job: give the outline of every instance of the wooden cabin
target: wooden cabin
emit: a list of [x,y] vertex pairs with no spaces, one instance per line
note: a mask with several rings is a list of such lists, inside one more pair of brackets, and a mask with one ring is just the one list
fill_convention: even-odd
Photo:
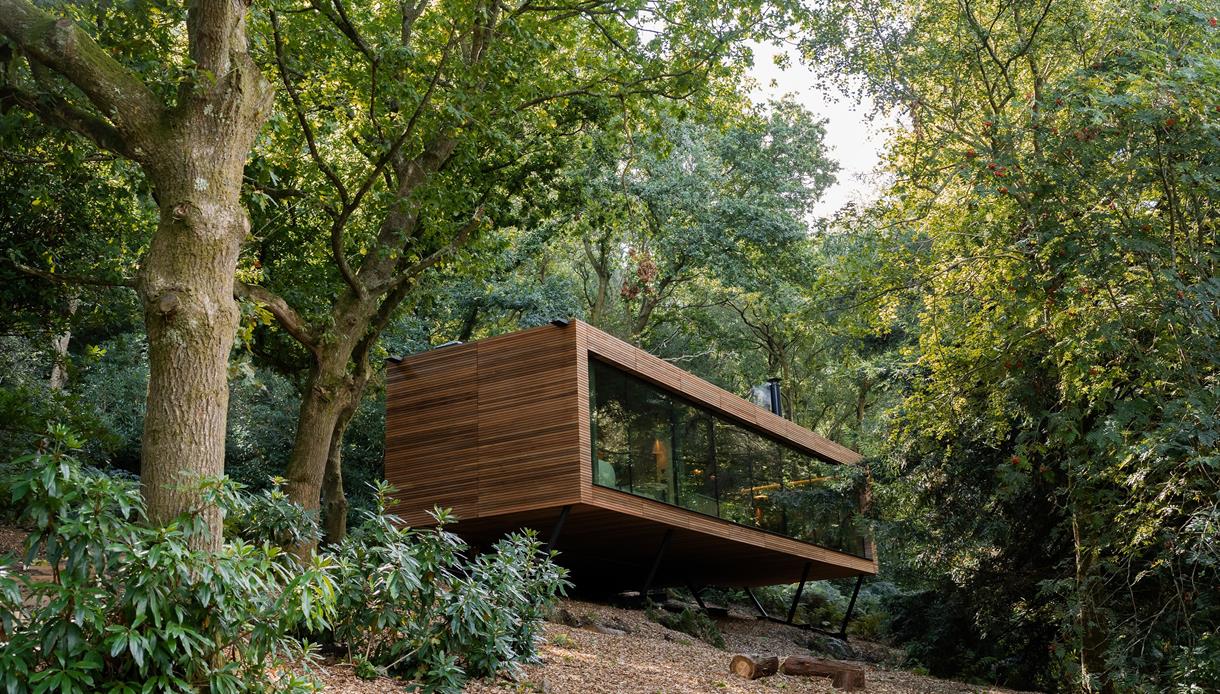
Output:
[[877,573],[875,550],[856,513],[868,490],[857,467],[860,455],[582,322],[573,319],[471,343],[440,347],[388,363],[385,476],[397,488],[395,512],[414,526],[433,523],[427,511],[437,506],[450,508],[459,520],[451,529],[476,546],[487,546],[511,530],[532,526],[556,550],[579,588],[633,589],[669,586],[755,586]]

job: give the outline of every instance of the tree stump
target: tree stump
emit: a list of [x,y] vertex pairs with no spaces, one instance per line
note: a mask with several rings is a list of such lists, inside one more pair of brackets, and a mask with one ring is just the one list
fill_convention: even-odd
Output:
[[821,660],[802,655],[796,655],[785,658],[781,670],[785,675],[798,676],[813,676],[828,677],[832,679],[832,685],[837,689],[848,691],[864,690],[866,686],[864,669],[860,666],[832,661]]
[[737,654],[732,657],[730,664],[730,672],[744,678],[752,680],[774,675],[779,668],[779,658],[775,656],[769,656]]

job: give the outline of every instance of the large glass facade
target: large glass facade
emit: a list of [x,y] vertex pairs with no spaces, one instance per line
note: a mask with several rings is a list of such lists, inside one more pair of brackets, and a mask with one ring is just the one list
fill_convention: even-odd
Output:
[[868,542],[857,517],[860,487],[854,468],[821,461],[717,415],[591,357],[589,364],[594,483],[858,556],[868,556]]

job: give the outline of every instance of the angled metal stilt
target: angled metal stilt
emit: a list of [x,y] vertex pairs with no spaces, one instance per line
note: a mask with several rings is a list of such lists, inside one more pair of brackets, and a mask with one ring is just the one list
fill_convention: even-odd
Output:
[[837,636],[846,642],[847,634],[846,630],[854,609],[864,576],[860,575],[857,580],[856,584],[841,626]]
[[772,619],[761,604],[750,588],[746,586],[745,591],[751,600],[763,619],[771,620]]
[[549,540],[545,547],[545,551],[548,556],[553,551],[566,522],[571,509],[571,505],[566,505],[562,507],[559,517],[554,526]]
[[662,560],[672,538],[673,532],[673,528],[668,528],[663,537],[659,548],[645,582],[641,597],[646,601],[653,582]]
[[793,624],[794,617],[808,577],[811,567],[811,562],[807,562],[804,567],[800,581],[789,610],[785,621],[788,624]]

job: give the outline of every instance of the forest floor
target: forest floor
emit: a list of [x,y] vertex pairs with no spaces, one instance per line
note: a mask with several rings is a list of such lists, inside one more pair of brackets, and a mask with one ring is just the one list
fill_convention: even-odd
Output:
[[[514,694],[524,692],[544,692],[550,694],[675,694],[780,692],[791,693],[835,692],[828,679],[777,675],[749,682],[728,672],[729,661],[734,652],[781,656],[811,653],[805,646],[810,634],[795,627],[760,620],[733,609],[727,617],[716,620],[726,642],[725,651],[646,619],[643,611],[565,599],[560,607],[589,625],[582,628],[548,621],[545,625],[545,642],[541,650],[542,663],[525,666],[517,677],[471,683],[465,691],[471,694]],[[958,693],[1017,694],[1014,690],[937,679],[897,669],[900,653],[881,644],[852,639],[856,659],[849,661],[866,669],[866,691],[882,694],[954,694]],[[404,684],[391,680],[360,681],[347,665],[322,668],[327,691],[345,694],[395,693],[408,691]]]
[[[757,619],[752,614],[736,609],[715,620],[727,645],[723,650],[649,620],[644,611],[565,599],[553,614],[562,616],[561,622],[546,621],[539,663],[525,666],[514,676],[470,683],[465,691],[471,694],[518,694],[529,691],[550,694],[675,694],[784,692],[793,693],[835,692],[827,678],[776,675],[751,682],[729,673],[728,663],[734,653],[786,656],[800,654],[826,657],[808,650],[810,634],[798,628]],[[902,653],[882,644],[852,638],[853,663],[866,669],[866,691],[881,694],[1021,694],[1013,690],[938,679],[899,669]],[[406,683],[393,679],[360,680],[346,662],[317,665],[312,673],[320,677],[328,694],[396,694],[410,691]],[[0,556],[12,550],[18,554],[26,532],[0,524]]]

